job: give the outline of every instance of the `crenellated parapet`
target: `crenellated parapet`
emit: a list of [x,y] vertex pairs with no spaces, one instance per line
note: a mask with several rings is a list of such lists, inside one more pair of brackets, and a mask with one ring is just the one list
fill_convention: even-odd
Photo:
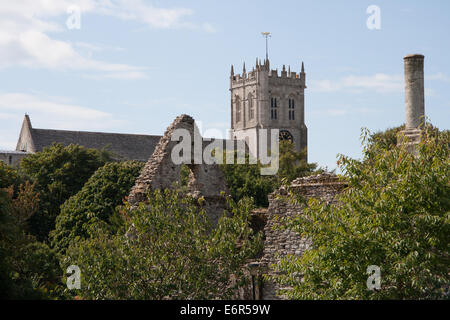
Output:
[[243,69],[242,73],[234,73],[234,65],[231,66],[230,81],[230,87],[237,87],[254,82],[258,81],[262,77],[277,81],[284,80],[288,81],[286,83],[290,85],[302,86],[306,88],[306,75],[304,71],[304,65],[302,61],[302,68],[300,72],[291,71],[290,67],[289,65],[287,71],[285,65],[283,65],[282,70],[279,74],[278,69],[270,69],[270,65],[269,60],[265,60],[262,64],[260,60],[256,59],[255,67],[253,67],[251,71],[247,72],[245,66],[245,62],[243,65]]

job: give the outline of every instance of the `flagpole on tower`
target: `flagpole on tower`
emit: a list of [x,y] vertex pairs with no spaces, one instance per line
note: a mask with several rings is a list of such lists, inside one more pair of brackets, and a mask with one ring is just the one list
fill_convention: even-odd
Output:
[[270,32],[261,32],[261,33],[266,40],[266,60],[268,60],[268,38],[272,36],[271,35]]

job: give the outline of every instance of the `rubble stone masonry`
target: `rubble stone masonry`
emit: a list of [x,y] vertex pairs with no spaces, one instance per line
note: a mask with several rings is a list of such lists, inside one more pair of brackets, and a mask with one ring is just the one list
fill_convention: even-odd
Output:
[[[301,238],[299,234],[289,230],[277,229],[277,217],[294,217],[302,213],[303,209],[301,205],[287,201],[280,196],[287,195],[287,189],[282,187],[269,196],[269,207],[267,213],[267,222],[264,228],[265,239],[263,256],[260,260],[261,269],[270,274],[274,272],[270,266],[278,262],[287,255],[295,255],[300,256],[310,247],[312,243],[311,239]],[[291,183],[290,190],[295,194],[308,198],[312,197],[321,199],[328,202],[333,202],[336,195],[342,191],[348,184],[341,181],[336,175],[328,173],[322,173],[322,174],[300,178],[298,178]],[[262,287],[262,292],[259,296],[263,299],[284,299],[277,295],[277,290],[282,289],[275,284],[269,281],[265,281]]]

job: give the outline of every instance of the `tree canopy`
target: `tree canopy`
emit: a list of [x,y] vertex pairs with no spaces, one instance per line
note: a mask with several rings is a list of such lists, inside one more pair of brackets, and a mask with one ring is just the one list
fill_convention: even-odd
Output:
[[53,144],[52,146],[46,147],[40,152],[38,152],[22,159],[20,166],[21,171],[35,184],[37,191],[41,194],[40,198],[39,211],[29,220],[31,233],[37,236],[39,240],[46,240],[48,235],[49,231],[53,229],[56,217],[59,213],[60,207],[68,198],[78,192],[93,173],[110,159],[107,152],[93,149],[88,149],[78,145],[63,146],[62,144]]
[[306,149],[298,153],[295,149],[295,145],[289,140],[280,141],[279,160],[279,169],[277,174],[272,176],[268,175],[261,175],[261,163],[249,164],[249,158],[247,154],[245,164],[222,164],[220,167],[224,174],[226,181],[234,200],[237,201],[245,197],[250,197],[254,199],[256,207],[268,207],[268,195],[284,183],[288,183],[296,178],[308,175],[314,172],[318,165],[314,163],[307,163],[305,159],[306,153]]
[[102,229],[91,228],[92,237],[71,244],[61,265],[65,268],[72,264],[78,265],[82,273],[82,283],[78,295],[86,299],[211,299],[215,298],[230,299],[236,292],[236,286],[242,282],[243,265],[261,249],[261,235],[253,233],[249,225],[249,215],[253,206],[250,200],[241,200],[237,205],[230,200],[233,213],[232,217],[224,216],[220,219],[217,228],[212,228],[205,212],[197,201],[179,190],[157,190],[148,195],[148,204],[143,203],[135,210],[126,209],[124,213],[128,232],[114,235],[104,233]]
[[69,243],[78,239],[87,237],[89,228],[93,225],[97,225],[101,221],[106,222],[109,227],[110,231],[117,231],[117,222],[121,222],[113,219],[120,217],[116,211],[116,207],[123,204],[124,199],[129,193],[144,164],[136,161],[128,161],[124,162],[111,162],[100,168],[93,174],[78,193],[68,199],[61,207],[61,211],[56,220],[56,227],[51,233],[51,245],[59,251],[63,251],[68,247]]
[[[274,267],[280,274],[271,278],[282,285],[293,287],[283,293],[294,299],[424,299],[444,297],[444,288],[450,283],[449,268],[450,263],[448,253],[450,240],[449,131],[439,133],[428,127],[425,131],[421,142],[416,147],[416,154],[410,152],[404,142],[394,146],[386,141],[382,135],[368,137],[367,131],[363,136],[364,145],[362,161],[340,156],[340,167],[350,187],[337,197],[337,203],[326,203],[314,198],[306,202],[294,196],[294,200],[305,205],[303,212],[285,226],[313,240],[313,248],[305,252],[302,257],[290,256]],[[373,264],[381,269],[381,289],[368,291],[367,283],[368,277],[367,268]]]
[[36,299],[52,297],[58,284],[59,274],[58,262],[55,252],[44,243],[38,242],[34,237],[27,234],[25,225],[27,220],[38,210],[39,196],[34,189],[34,185],[27,182],[19,186],[15,195],[13,184],[8,188],[0,189],[0,296],[5,299]]

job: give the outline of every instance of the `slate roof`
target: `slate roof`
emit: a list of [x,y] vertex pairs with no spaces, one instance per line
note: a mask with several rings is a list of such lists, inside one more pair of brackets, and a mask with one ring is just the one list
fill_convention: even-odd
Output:
[[[114,154],[115,160],[134,160],[146,162],[149,160],[162,136],[156,135],[132,134],[77,131],[46,129],[33,128],[31,124],[30,118],[26,113],[23,123],[16,149],[16,152],[22,152],[20,148],[25,148],[32,153],[42,151],[44,147],[50,146],[54,143],[60,143],[66,146],[70,144],[76,144],[88,148],[98,149],[99,150],[105,147]],[[219,140],[225,148],[225,139],[211,139],[214,140]],[[206,139],[203,141],[204,147],[212,140]]]
[[108,150],[113,153],[121,159],[144,161],[149,159],[161,137],[162,136],[150,135],[127,134],[115,133],[92,132],[82,131],[75,131],[44,129],[39,129],[31,128],[31,135],[36,151],[41,151],[44,147],[49,146],[54,142],[61,143],[64,145],[77,144],[89,148],[101,149],[104,147],[109,146]]

